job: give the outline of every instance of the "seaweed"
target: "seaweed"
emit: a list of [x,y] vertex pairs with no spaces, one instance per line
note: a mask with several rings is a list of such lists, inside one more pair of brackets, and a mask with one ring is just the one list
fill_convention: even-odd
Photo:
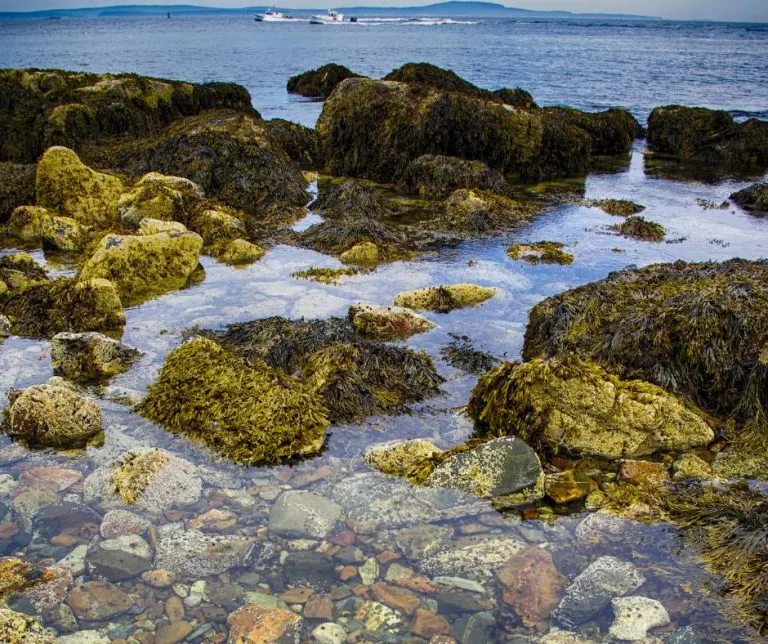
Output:
[[438,155],[422,155],[411,162],[406,169],[400,184],[406,192],[417,194],[424,198],[443,198],[448,196],[455,190],[463,188],[475,188],[503,194],[509,189],[506,181],[501,173],[488,167],[485,163]]
[[309,267],[311,268],[292,273],[292,277],[296,279],[306,279],[330,285],[338,284],[343,277],[356,275],[360,273],[361,269],[353,267],[334,268],[318,267]]
[[447,313],[457,309],[478,305],[494,296],[496,291],[492,288],[487,288],[471,284],[452,284],[454,285],[441,286],[402,292],[395,297],[395,305],[397,306],[419,310],[431,310],[442,313]]
[[487,371],[493,368],[500,360],[487,353],[477,350],[472,343],[469,337],[455,334],[450,334],[452,341],[445,347],[440,352],[446,362],[453,367],[474,374],[479,374]]
[[598,207],[608,214],[618,216],[626,216],[635,215],[645,210],[644,206],[635,203],[629,200],[621,199],[605,199],[601,200],[588,200],[583,203],[588,207]]
[[665,229],[662,225],[639,216],[631,216],[626,219],[620,224],[614,226],[613,228],[623,235],[629,237],[636,239],[655,242],[663,241],[666,233]]

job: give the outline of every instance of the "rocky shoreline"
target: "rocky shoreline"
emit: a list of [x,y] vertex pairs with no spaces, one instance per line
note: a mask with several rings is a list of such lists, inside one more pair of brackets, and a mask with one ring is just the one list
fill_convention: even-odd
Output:
[[[459,279],[397,291],[388,302],[359,301],[339,316],[306,319],[271,313],[222,326],[186,328],[147,380],[147,391],[114,392],[109,383],[136,370],[153,347],[129,344],[131,311],[205,284],[208,261],[245,272],[284,245],[339,260],[290,274],[325,284],[368,279],[398,262],[426,262],[464,243],[505,238],[566,205],[601,210],[617,222],[605,230],[643,244],[671,244],[664,226],[622,195],[585,201],[583,178],[593,168],[624,161],[647,131],[623,108],[595,114],[539,105],[521,88],[487,91],[433,65],[409,63],[376,81],[331,64],[289,80],[287,90],[326,101],[316,129],[260,117],[244,88],[229,84],[200,85],[128,75],[99,75],[49,70],[0,70],[0,223],[7,250],[0,253],[0,343],[26,339],[50,346],[50,377],[10,393],[4,407],[0,473],[0,638],[13,642],[171,643],[176,642],[474,642],[711,641],[698,627],[704,614],[724,614],[720,639],[756,638],[765,626],[764,524],[768,401],[768,292],[765,260],[671,263],[629,268],[532,304],[521,361],[485,353],[459,334],[438,355],[419,346],[448,316],[476,315],[504,294],[503,288]],[[648,163],[664,158],[682,172],[761,177],[768,168],[768,124],[754,120],[736,124],[726,112],[670,106],[654,110],[647,127]],[[446,433],[397,438],[365,434],[365,449],[344,458],[327,447],[336,431],[369,432],[435,417]],[[555,240],[513,242],[503,254],[536,270],[573,265],[574,250]],[[765,183],[758,182],[730,196],[753,217],[765,211]],[[439,356],[473,389],[456,398]],[[37,261],[36,247],[65,258],[63,272]],[[641,557],[626,546],[635,534],[658,543]],[[720,594],[701,593],[671,579],[718,585]]]

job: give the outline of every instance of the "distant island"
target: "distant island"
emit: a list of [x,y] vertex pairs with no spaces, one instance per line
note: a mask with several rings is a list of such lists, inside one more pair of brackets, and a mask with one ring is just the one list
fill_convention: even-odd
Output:
[[[511,18],[574,19],[627,19],[650,20],[659,19],[649,16],[602,13],[577,13],[566,11],[545,11],[516,8],[490,2],[454,1],[419,6],[397,7],[338,7],[339,11],[349,15],[365,17],[418,17]],[[191,5],[124,5],[74,9],[57,9],[23,12],[0,12],[0,19],[102,18],[107,17],[158,16],[187,16],[217,14],[247,14],[261,12],[270,7],[264,6],[256,6],[241,8],[221,8]],[[286,8],[277,9],[296,16],[302,16],[326,12],[323,8],[307,9]]]

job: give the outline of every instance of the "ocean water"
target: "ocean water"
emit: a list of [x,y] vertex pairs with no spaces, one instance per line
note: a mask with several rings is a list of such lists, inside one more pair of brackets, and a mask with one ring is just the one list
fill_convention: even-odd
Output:
[[[472,632],[488,641],[537,642],[552,626],[549,619],[527,627],[510,615],[489,562],[467,567],[466,548],[481,543],[490,558],[498,544],[512,543],[549,550],[566,586],[599,556],[610,555],[635,565],[646,581],[634,593],[660,601],[668,609],[672,623],[653,634],[711,642],[760,641],[760,635],[735,620],[736,604],[719,592],[723,582],[705,570],[674,528],[579,512],[524,521],[517,513],[498,514],[487,503],[415,492],[408,483],[371,472],[360,457],[368,445],[399,438],[428,438],[444,449],[464,441],[473,429],[461,412],[477,379],[445,364],[440,352],[454,334],[468,335],[479,348],[503,359],[519,359],[529,309],[542,299],[629,266],[662,262],[768,258],[768,221],[734,207],[711,209],[748,181],[679,179],[648,171],[644,141],[637,141],[627,162],[611,171],[590,173],[583,184],[585,199],[626,198],[645,205],[643,216],[666,226],[667,241],[655,244],[620,237],[613,228],[618,219],[585,205],[565,205],[547,212],[527,226],[496,238],[469,242],[410,261],[396,262],[328,286],[291,277],[309,266],[340,266],[336,258],[281,244],[270,249],[262,260],[239,270],[202,257],[206,278],[199,284],[129,309],[123,340],[145,353],[140,363],[104,388],[90,390],[104,411],[106,444],[79,452],[26,451],[0,435],[0,555],[20,554],[34,563],[51,564],[98,540],[92,527],[54,511],[63,502],[72,516],[98,521],[113,506],[76,477],[92,481],[129,451],[161,447],[193,463],[203,485],[198,503],[159,515],[132,508],[152,523],[150,543],[169,531],[192,528],[212,508],[235,522],[203,528],[213,534],[239,535],[275,547],[280,556],[251,559],[221,575],[185,575],[174,588],[152,588],[138,577],[114,582],[130,599],[130,608],[95,621],[44,618],[56,631],[97,629],[113,638],[150,642],[168,623],[161,606],[172,597],[188,595],[193,582],[206,582],[204,594],[183,604],[193,643],[216,641],[227,632],[227,615],[247,600],[257,602],[291,588],[281,562],[289,552],[313,548],[355,566],[391,550],[401,566],[424,571],[424,556],[397,545],[406,542],[405,529],[427,523],[440,526],[421,529],[437,551],[451,553],[443,579],[438,590],[414,591],[422,605],[443,617],[458,641],[490,615],[497,630]],[[333,59],[365,74],[380,75],[409,60],[425,60],[446,66],[485,88],[519,85],[532,91],[539,102],[594,109],[624,104],[642,119],[656,105],[676,102],[728,109],[740,116],[768,116],[768,29],[749,25],[662,23],[466,21],[458,24],[383,24],[330,27],[256,24],[249,17],[0,22],[0,66],[134,72],[193,81],[230,80],[249,88],[255,105],[264,115],[313,123],[322,105],[285,94],[288,76]],[[118,400],[143,394],[188,327],[223,328],[226,324],[271,316],[321,318],[344,314],[353,303],[391,304],[397,292],[451,282],[472,282],[496,288],[498,293],[482,306],[445,315],[426,314],[438,327],[408,340],[407,345],[428,352],[446,380],[442,394],[401,415],[375,417],[362,424],[331,427],[324,453],[295,466],[241,468],[139,417]],[[279,494],[294,488],[331,497],[343,510],[345,539],[354,536],[354,551],[320,540],[285,539],[264,530]],[[9,390],[44,382],[52,376],[49,342],[11,337],[0,345],[0,410]],[[351,633],[360,629],[359,604],[374,595],[360,586],[359,576],[343,584],[333,571],[317,594],[334,594],[332,618]],[[510,242],[560,240],[575,259],[569,266],[533,266],[505,255]],[[389,626],[360,636],[363,641],[399,641],[409,634],[412,616],[400,611]],[[610,606],[579,629],[590,641],[609,641]],[[51,272],[73,273],[72,259],[26,247]],[[73,587],[96,579],[86,567],[68,588],[52,587],[47,602],[65,604]],[[70,484],[51,493],[45,477],[63,476]],[[307,641],[323,619],[306,618],[303,633]],[[11,606],[34,614],[36,605],[23,597]],[[380,557],[379,582],[392,570],[387,557]],[[20,249],[16,242],[0,239],[0,254]],[[62,469],[38,470],[40,482],[23,474],[35,465]],[[319,219],[310,211],[303,226]]]

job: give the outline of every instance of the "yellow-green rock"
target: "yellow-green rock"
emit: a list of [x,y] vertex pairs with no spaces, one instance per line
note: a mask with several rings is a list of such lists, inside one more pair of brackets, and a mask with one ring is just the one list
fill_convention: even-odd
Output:
[[489,299],[495,294],[496,290],[472,284],[461,283],[457,284],[402,292],[396,296],[394,302],[396,306],[420,310],[432,310],[440,312],[445,312],[479,304]]
[[97,227],[113,223],[117,218],[117,203],[124,189],[123,181],[118,177],[93,170],[85,165],[73,150],[62,147],[52,147],[45,152],[37,165],[36,182],[37,203],[64,216],[70,217],[83,224]]
[[202,236],[206,246],[213,246],[219,242],[241,238],[246,234],[246,229],[242,221],[235,216],[222,210],[212,209],[208,209],[195,216],[193,220],[189,223],[189,227]]
[[514,244],[507,249],[507,254],[511,259],[522,260],[535,265],[543,263],[546,264],[571,264],[574,258],[573,255],[563,250],[564,244],[559,242],[539,241],[541,242]]
[[127,304],[139,302],[183,287],[197,266],[202,245],[200,236],[191,232],[181,233],[160,233],[140,236],[106,235],[100,242],[96,250],[83,266],[78,279],[85,280],[99,278],[108,279],[116,285],[122,300]]
[[366,449],[363,458],[368,465],[386,474],[394,476],[404,476],[415,466],[425,460],[433,457],[442,452],[431,441],[424,439],[414,439],[412,440],[399,440],[375,444]]
[[180,233],[187,232],[186,226],[181,223],[174,221],[165,221],[149,218],[142,218],[138,225],[137,234],[142,235],[153,235],[159,233]]
[[217,256],[219,260],[225,263],[235,265],[243,265],[252,263],[260,259],[265,254],[265,250],[259,246],[243,239],[235,239],[224,245],[221,253]]
[[4,256],[0,258],[0,278],[6,286],[8,291],[15,293],[21,292],[35,285],[47,281],[47,276],[43,268],[27,253],[20,252]]
[[6,644],[54,644],[58,640],[53,636],[48,634],[36,619],[25,614],[2,608],[0,611],[0,640]]
[[355,245],[340,255],[340,259],[342,263],[370,267],[376,266],[381,260],[379,249],[377,245],[372,242],[363,242]]
[[153,172],[145,175],[137,182],[131,190],[120,196],[117,208],[120,219],[126,226],[137,226],[144,217],[157,220],[187,222],[189,218],[201,204],[204,196],[202,189],[196,184],[188,179]]
[[433,322],[407,309],[392,307],[358,304],[350,307],[348,316],[356,332],[369,338],[387,341],[400,340],[405,339],[415,334],[428,331],[436,326]]
[[86,238],[85,230],[76,220],[70,217],[60,216],[45,208],[37,206],[23,206],[14,210],[6,226],[7,233],[26,242],[41,242],[47,246],[67,251],[74,251],[82,247]]

